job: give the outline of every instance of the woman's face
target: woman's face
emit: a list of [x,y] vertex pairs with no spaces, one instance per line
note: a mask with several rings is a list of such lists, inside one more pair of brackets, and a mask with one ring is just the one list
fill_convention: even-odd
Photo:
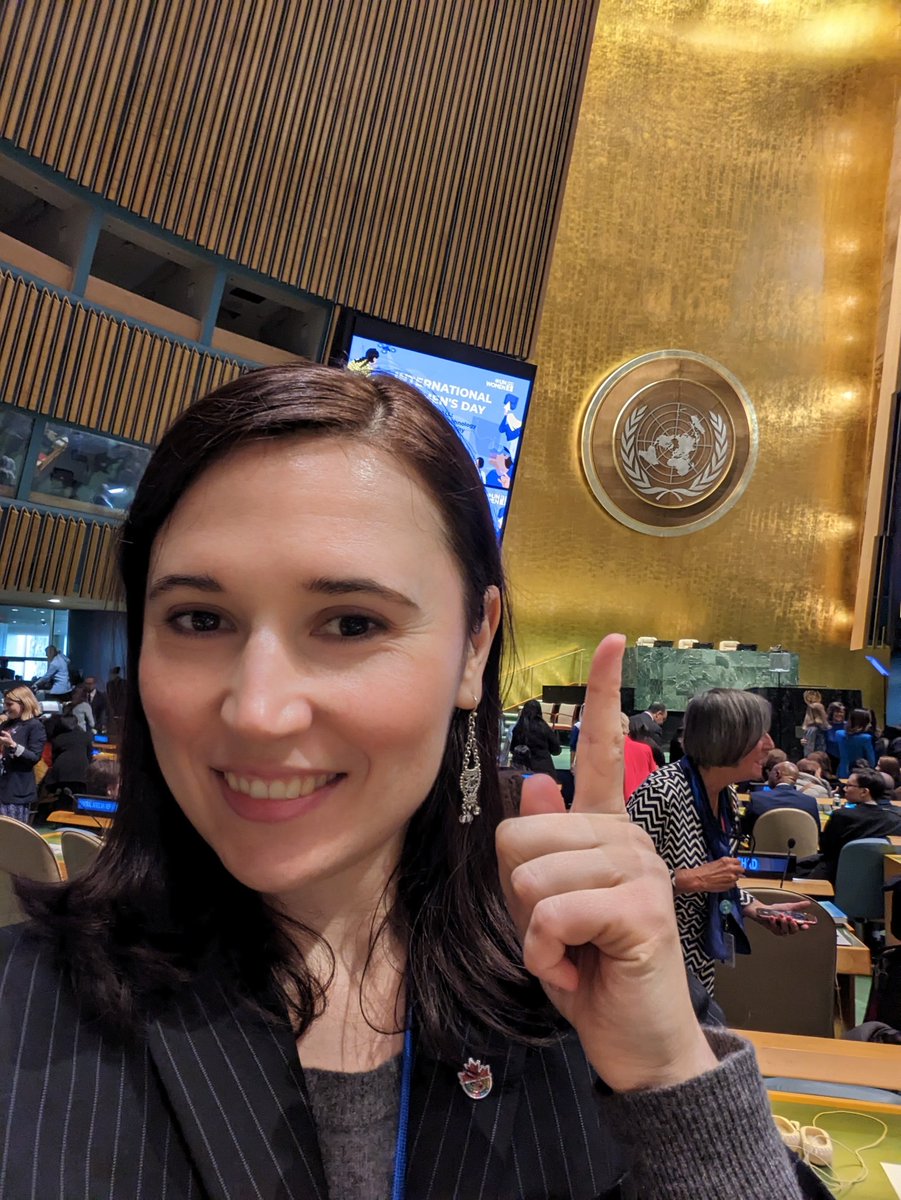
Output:
[[255,891],[287,899],[310,884],[332,881],[340,889],[366,877],[379,887],[396,862],[407,822],[426,796],[438,772],[454,707],[472,708],[498,617],[497,595],[491,594],[487,617],[477,635],[467,629],[461,580],[445,541],[437,509],[419,483],[385,454],[356,441],[299,439],[242,448],[206,472],[185,495],[152,549],[140,667],[140,690],[158,761],[175,800],[232,874]]
[[4,708],[5,714],[8,719],[15,720],[21,719],[23,711],[23,707],[20,702],[7,697],[4,701]]
[[750,781],[762,779],[767,756],[774,748],[774,742],[767,732],[758,741],[754,746],[738,763],[735,768],[735,777],[737,781],[749,780]]

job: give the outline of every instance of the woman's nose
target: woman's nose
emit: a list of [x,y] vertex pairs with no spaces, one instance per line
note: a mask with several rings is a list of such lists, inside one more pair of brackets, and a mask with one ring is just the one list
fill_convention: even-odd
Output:
[[288,647],[273,637],[262,636],[249,639],[230,679],[222,705],[222,719],[236,732],[246,737],[277,738],[308,729],[313,719],[313,703],[311,677]]

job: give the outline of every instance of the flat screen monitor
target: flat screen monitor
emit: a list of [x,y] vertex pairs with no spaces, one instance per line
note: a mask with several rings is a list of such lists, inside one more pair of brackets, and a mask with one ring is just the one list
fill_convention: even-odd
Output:
[[535,366],[518,360],[431,337],[351,313],[343,337],[348,369],[365,374],[388,373],[413,385],[445,414],[463,441],[482,478],[499,537],[503,532],[520,457],[535,373]]
[[107,745],[109,742],[109,735],[103,734],[95,733],[93,737],[94,743],[100,745]]
[[792,877],[796,864],[796,856],[784,854],[741,854],[737,856],[742,868],[744,875],[750,877],[773,878]]
[[736,650],[743,651],[749,651],[756,652],[758,649],[758,643],[739,643]]
[[118,802],[113,798],[84,795],[77,795],[75,812],[81,814],[112,816],[117,812]]

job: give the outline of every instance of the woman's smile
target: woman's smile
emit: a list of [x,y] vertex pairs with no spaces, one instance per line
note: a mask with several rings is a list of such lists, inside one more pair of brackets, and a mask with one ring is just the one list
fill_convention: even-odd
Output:
[[216,772],[226,802],[233,813],[243,820],[266,823],[278,823],[292,820],[312,811],[331,797],[337,784],[347,776],[339,773],[295,774],[268,780],[256,776],[228,771],[224,773]]

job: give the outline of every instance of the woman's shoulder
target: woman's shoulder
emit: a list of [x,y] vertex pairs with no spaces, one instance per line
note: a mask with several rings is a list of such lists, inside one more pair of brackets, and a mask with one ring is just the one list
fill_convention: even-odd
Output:
[[69,990],[58,965],[52,946],[31,922],[0,928],[0,1010],[3,1014],[2,1026],[8,1031],[11,1023],[20,1030],[24,1014],[31,1020],[38,1018],[49,1002],[56,1008],[65,1003]]
[[[656,768],[639,786],[630,798],[628,807],[631,811],[636,802],[640,803],[644,800],[651,800],[658,804],[682,799],[686,795],[690,796],[690,787],[678,762],[674,762]],[[650,747],[647,748],[653,758],[653,753]]]

